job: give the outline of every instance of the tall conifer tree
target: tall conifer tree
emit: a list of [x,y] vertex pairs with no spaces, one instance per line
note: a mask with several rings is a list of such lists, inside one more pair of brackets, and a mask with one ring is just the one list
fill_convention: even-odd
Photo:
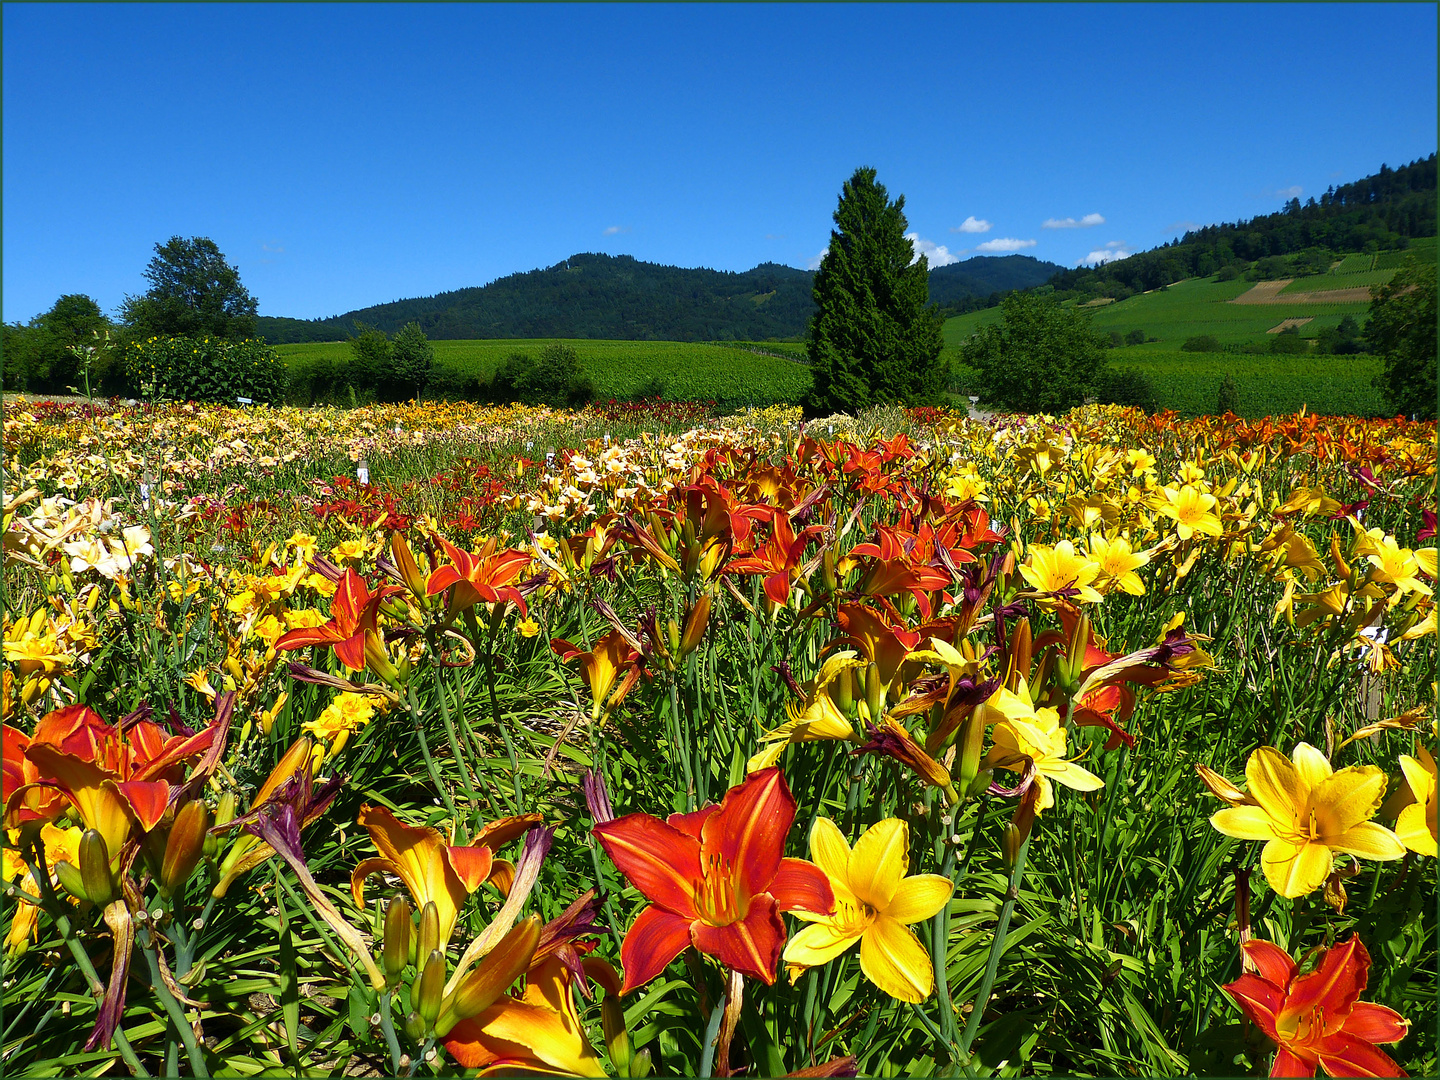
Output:
[[880,403],[924,404],[941,401],[948,381],[948,365],[940,360],[943,344],[940,316],[929,304],[928,263],[923,255],[915,261],[912,243],[906,236],[903,195],[891,203],[873,168],[859,168],[845,184],[834,217],[836,227],[815,279],[813,295],[818,309],[811,322],[808,351],[815,384],[805,406],[812,416],[838,411],[851,412]]

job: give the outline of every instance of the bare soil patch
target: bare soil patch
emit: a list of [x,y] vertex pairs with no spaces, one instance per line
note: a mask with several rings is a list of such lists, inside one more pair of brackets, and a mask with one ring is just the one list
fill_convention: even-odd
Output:
[[1293,278],[1258,283],[1246,292],[1227,302],[1235,304],[1326,304],[1359,302],[1364,303],[1372,299],[1369,286],[1293,293],[1280,295],[1281,290],[1291,283]]
[[1101,307],[1115,302],[1113,297],[1102,297],[1084,303],[1079,306],[1087,308],[1096,307]]
[[1293,327],[1297,327],[1302,326],[1313,320],[1310,316],[1303,318],[1287,318],[1265,332],[1268,334],[1276,334]]

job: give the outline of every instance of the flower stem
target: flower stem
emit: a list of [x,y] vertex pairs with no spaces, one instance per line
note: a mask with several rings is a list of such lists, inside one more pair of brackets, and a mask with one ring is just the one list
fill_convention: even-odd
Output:
[[186,1051],[194,1077],[209,1078],[204,1056],[199,1047],[193,1030],[186,1020],[182,1009],[171,993],[165,982],[155,953],[156,945],[148,928],[142,928],[139,935],[139,943],[149,968],[153,991],[175,1028]]
[[1018,897],[1020,883],[1022,879],[1031,835],[1026,835],[1018,847],[1005,901],[1001,910],[986,967],[977,996],[958,1048],[962,1060],[968,1059],[971,1047],[977,1035],[982,1017],[989,1000],[995,981],[1007,931]]

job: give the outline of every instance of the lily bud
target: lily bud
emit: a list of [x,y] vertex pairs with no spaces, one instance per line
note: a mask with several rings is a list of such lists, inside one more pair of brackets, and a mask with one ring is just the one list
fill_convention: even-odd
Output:
[[166,845],[166,833],[157,823],[156,827],[145,833],[140,842],[140,853],[146,866],[152,874],[158,878],[161,871]]
[[833,547],[825,550],[822,560],[823,579],[828,590],[833,593],[839,590],[839,582],[837,573],[835,552]]
[[429,952],[413,993],[413,999],[417,1010],[428,1028],[433,1025],[440,1009],[446,973],[444,955],[436,949]]
[[404,896],[396,896],[390,903],[386,911],[383,944],[383,965],[388,979],[393,982],[408,963],[412,941],[416,934],[409,904]]
[[165,848],[159,880],[161,891],[168,896],[177,892],[187,883],[201,857],[209,824],[209,812],[203,801],[195,798],[185,804],[177,813]]
[[446,1003],[435,1029],[438,1036],[443,1037],[460,1021],[480,1013],[500,998],[517,978],[528,970],[540,937],[541,925],[539,916],[531,915],[515,925],[493,950],[462,981]]
[[625,1022],[623,1007],[617,997],[607,993],[602,1003],[602,1028],[607,1049],[618,1075],[622,1077],[628,1076],[632,1055],[631,1046]]
[[834,681],[835,690],[833,699],[840,712],[848,718],[853,717],[855,708],[854,674],[851,669],[846,669],[841,671]]
[[709,593],[700,595],[686,622],[684,633],[679,644],[679,653],[682,658],[697,648],[707,628],[711,610],[711,599]]
[[986,724],[986,707],[983,702],[974,706],[969,716],[962,722],[957,741],[957,769],[956,784],[959,791],[967,793],[978,775]]
[[[214,827],[220,827],[228,824],[235,817],[236,800],[234,793],[226,790],[221,796],[218,802],[215,818]],[[217,856],[220,843],[220,836],[213,832],[208,832],[204,842],[203,852],[206,860],[212,860]]]
[[425,1022],[417,1011],[411,1010],[404,1019],[404,1029],[407,1035],[413,1043],[420,1043],[424,1038],[426,1027]]
[[67,861],[59,861],[54,867],[60,885],[75,898],[81,900],[87,899],[82,877],[78,868]]
[[421,912],[412,960],[419,967],[431,953],[439,948],[439,922],[438,909],[434,901],[427,901]]
[[869,716],[872,722],[878,723],[880,718],[885,694],[885,688],[881,680],[878,666],[872,662],[865,670],[866,680],[866,702],[869,712]]
[[101,833],[94,829],[87,829],[82,835],[79,845],[79,864],[84,894],[93,902],[102,906],[108,905],[115,895],[113,878],[110,872],[108,847]]
[[674,618],[667,620],[667,635],[670,654],[678,657],[683,655],[681,652],[681,639],[678,624]]
[[1013,869],[1022,839],[1019,828],[1013,823],[1007,826],[1002,841],[1002,852],[1007,869]]
[[631,1061],[629,1075],[632,1080],[642,1080],[649,1075],[651,1068],[651,1053],[647,1047],[635,1054]]

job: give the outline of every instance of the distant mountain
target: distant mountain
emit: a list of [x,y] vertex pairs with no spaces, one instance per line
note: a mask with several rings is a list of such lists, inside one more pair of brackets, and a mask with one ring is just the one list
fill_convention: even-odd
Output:
[[[672,267],[639,261],[632,257],[585,253],[546,268],[506,276],[486,285],[367,307],[319,321],[260,317],[258,332],[272,344],[338,340],[354,332],[356,321],[392,333],[413,320],[433,339],[572,338],[687,341],[759,341],[803,338],[814,310],[812,295],[813,273],[769,262],[742,273]],[[931,299],[945,308],[966,299],[1038,284],[1062,268],[1024,256],[1015,255],[996,258],[978,257],[931,271]]]

